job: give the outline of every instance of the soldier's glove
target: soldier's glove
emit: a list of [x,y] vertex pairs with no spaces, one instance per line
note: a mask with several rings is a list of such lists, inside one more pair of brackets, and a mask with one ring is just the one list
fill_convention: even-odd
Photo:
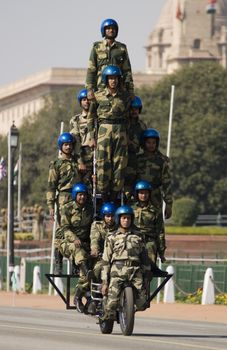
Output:
[[108,285],[106,284],[102,284],[101,292],[103,296],[106,296],[108,292]]
[[98,257],[99,252],[98,251],[96,248],[92,248],[94,249],[91,249],[91,256],[94,257]]
[[172,215],[172,210],[171,206],[167,205],[166,204],[165,213],[165,219],[169,219]]
[[75,239],[74,242],[76,248],[80,248],[81,244],[81,241],[79,239]]

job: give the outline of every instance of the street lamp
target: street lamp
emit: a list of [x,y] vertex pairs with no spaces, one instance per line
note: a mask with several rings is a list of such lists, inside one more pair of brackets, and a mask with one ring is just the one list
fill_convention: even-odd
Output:
[[7,290],[9,291],[10,282],[14,267],[14,186],[13,182],[14,182],[13,176],[14,168],[14,159],[15,151],[18,145],[19,132],[13,121],[13,124],[10,129],[8,136],[8,214],[7,237]]

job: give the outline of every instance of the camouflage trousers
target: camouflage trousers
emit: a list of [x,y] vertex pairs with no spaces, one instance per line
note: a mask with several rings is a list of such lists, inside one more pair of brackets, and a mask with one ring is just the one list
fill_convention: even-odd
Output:
[[91,192],[92,190],[92,183],[93,165],[93,149],[87,146],[85,147],[81,147],[81,157],[83,162],[86,166],[86,170],[85,172],[81,172],[81,182],[85,183],[88,187]]
[[107,299],[105,307],[105,313],[111,315],[116,309],[119,303],[120,293],[121,295],[122,287],[126,281],[130,281],[133,286],[134,286],[135,290],[135,303],[138,310],[144,310],[144,306],[146,302],[146,293],[144,288],[144,284],[142,272],[140,267],[132,267],[124,266],[120,267],[113,263],[110,274],[110,282],[109,286]]
[[119,124],[101,124],[98,131],[97,148],[97,180],[98,190],[101,192],[107,192],[111,190],[117,192],[121,190],[124,185],[125,171],[127,166],[128,156],[127,143],[126,126]]
[[71,193],[72,192],[68,192],[64,191],[65,192],[60,192],[57,198],[57,211],[56,215],[57,223],[57,227],[55,235],[54,243],[54,247],[58,249],[63,239],[64,238],[62,233],[61,232],[61,213],[63,205],[71,200],[72,200]]
[[157,258],[157,251],[158,253],[157,243],[156,239],[150,240],[152,239],[146,240],[146,237],[145,239],[146,243],[146,247],[148,255],[149,260],[154,263],[156,264]]
[[128,154],[128,162],[126,170],[126,176],[127,180],[125,184],[124,188],[127,198],[134,193],[134,188],[136,180],[137,166],[137,158],[136,153],[130,152]]

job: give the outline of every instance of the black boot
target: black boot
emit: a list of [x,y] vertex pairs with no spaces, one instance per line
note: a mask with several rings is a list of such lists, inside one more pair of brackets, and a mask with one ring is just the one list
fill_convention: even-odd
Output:
[[79,267],[75,262],[73,258],[72,263],[72,273],[71,271],[72,275],[77,276],[79,276]]
[[168,276],[168,272],[166,271],[164,271],[158,268],[159,267],[155,264],[152,264],[151,267],[152,276],[155,277],[166,277]]
[[57,247],[56,249],[55,247],[54,253],[55,261],[55,265],[54,274],[59,275],[61,275],[63,270],[63,256]]
[[89,271],[88,266],[87,268],[87,263],[84,261],[82,261],[79,266],[80,270],[83,274],[84,276],[85,274],[86,278]]
[[75,296],[74,297],[74,301],[73,301],[75,306],[76,306],[77,311],[80,313],[84,313],[84,304],[82,302],[82,296],[80,290],[76,290]]
[[112,191],[110,197],[110,201],[115,202],[113,203],[117,203],[118,199],[118,192],[114,191]]

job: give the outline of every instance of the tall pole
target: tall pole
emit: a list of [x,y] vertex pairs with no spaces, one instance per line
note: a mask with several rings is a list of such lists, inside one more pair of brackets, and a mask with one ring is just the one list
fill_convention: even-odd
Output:
[[173,109],[174,99],[175,87],[173,84],[171,87],[171,99],[170,104],[169,121],[168,135],[167,144],[167,155],[169,158],[170,154],[171,138],[172,129],[172,125]]
[[18,195],[17,210],[17,214],[19,226],[19,227],[21,231],[21,175],[22,157],[22,143],[20,143],[19,146],[19,150],[18,167]]
[[12,203],[11,204],[12,197],[11,190],[12,192],[11,182],[12,182],[11,178],[12,174],[11,169],[12,165],[11,160],[11,130],[8,135],[8,197],[7,222],[8,222],[7,225],[7,273],[6,288],[8,292],[10,289],[10,242],[10,237],[12,229],[11,215],[11,211]]

